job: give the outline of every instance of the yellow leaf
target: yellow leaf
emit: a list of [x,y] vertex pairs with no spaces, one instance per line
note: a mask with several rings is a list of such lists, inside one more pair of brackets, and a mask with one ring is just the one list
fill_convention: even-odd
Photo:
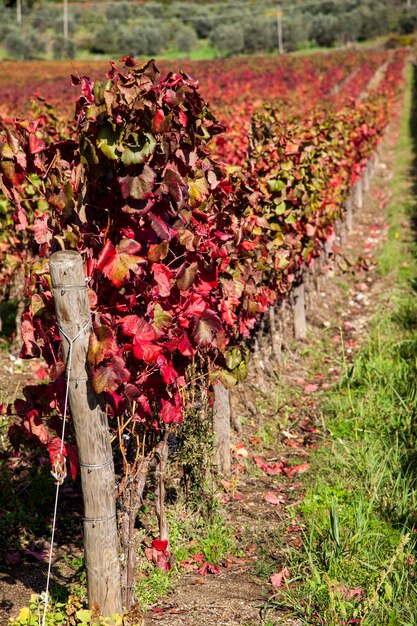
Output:
[[29,607],[24,607],[20,610],[18,618],[20,621],[27,620],[30,616],[30,611]]

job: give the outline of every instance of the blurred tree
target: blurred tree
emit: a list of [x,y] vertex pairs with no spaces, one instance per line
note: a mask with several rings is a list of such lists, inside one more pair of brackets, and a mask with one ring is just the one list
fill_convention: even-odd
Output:
[[273,49],[276,45],[276,23],[274,18],[261,16],[248,20],[247,18],[243,23],[244,45],[244,50],[249,53],[265,51]]
[[60,26],[62,30],[63,18],[62,11],[60,11],[58,7],[46,7],[45,5],[41,5],[31,13],[31,24],[34,29],[43,34],[48,29],[53,28],[56,33]]
[[126,31],[118,24],[108,23],[100,26],[96,29],[94,29],[94,34],[92,44],[91,51],[95,53],[112,54],[119,54],[120,50],[120,41],[123,37]]
[[290,52],[296,50],[304,43],[308,41],[309,37],[309,27],[304,15],[298,14],[288,17],[284,14],[283,25],[283,42],[285,51]]
[[106,18],[111,21],[117,21],[122,23],[126,23],[129,20],[131,11],[128,3],[122,1],[122,2],[105,5],[105,10]]
[[67,59],[65,58],[74,59],[76,50],[75,42],[70,39],[65,39],[62,35],[53,39],[52,44],[52,51],[53,59],[56,60]]
[[239,24],[232,23],[230,24],[221,24],[215,27],[212,31],[210,37],[212,44],[222,55],[237,54],[243,51],[244,45],[244,36],[242,28]]
[[160,54],[164,49],[166,41],[166,32],[161,22],[147,21],[133,27],[123,27],[118,38],[118,53],[122,55],[141,56],[150,56]]
[[346,44],[348,42],[353,42],[357,41],[360,35],[362,27],[362,23],[363,19],[361,13],[356,9],[352,10],[352,11],[340,14],[339,23],[340,34]]
[[193,14],[193,25],[196,31],[199,38],[204,39],[208,37],[214,26],[215,22],[212,18],[213,14],[208,8],[204,7],[195,7]]
[[39,58],[45,51],[45,40],[37,34],[35,30],[24,28],[24,29],[14,27],[9,31],[4,40],[4,46],[9,56],[16,59],[23,60],[30,60]]
[[417,8],[408,9],[402,13],[399,19],[399,29],[402,34],[411,34],[417,30]]
[[195,48],[198,43],[198,39],[196,31],[191,26],[180,23],[176,30],[174,38],[174,44],[178,51],[184,53],[188,53]]
[[334,16],[330,14],[318,14],[313,19],[311,24],[310,37],[316,42],[318,46],[329,47],[333,46],[339,33],[339,20]]

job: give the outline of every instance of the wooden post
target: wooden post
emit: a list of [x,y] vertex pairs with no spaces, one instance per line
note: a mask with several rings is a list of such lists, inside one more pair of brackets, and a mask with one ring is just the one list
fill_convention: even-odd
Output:
[[366,192],[368,191],[370,186],[371,170],[371,165],[369,161],[368,161],[363,171],[362,175],[363,187],[363,191]]
[[59,251],[50,257],[50,271],[54,293],[56,314],[62,340],[64,363],[68,358],[70,345],[67,338],[72,339],[81,333],[72,344],[72,365],[69,374],[69,401],[79,457],[84,510],[84,540],[89,604],[99,606],[102,616],[109,617],[113,614],[122,612],[120,576],[119,549],[116,518],[114,465],[107,418],[92,387],[87,362],[91,316],[81,255],[74,251]]
[[296,339],[305,339],[307,335],[307,329],[305,311],[305,291],[303,278],[302,275],[299,281],[292,290],[292,304],[294,327],[294,335]]
[[219,473],[224,476],[229,476],[231,469],[230,446],[230,420],[231,422],[229,392],[220,381],[214,387],[213,427],[214,437],[214,463]]
[[272,353],[275,361],[279,363],[280,361],[280,350],[277,344],[276,337],[277,333],[275,321],[275,306],[271,305],[268,310],[269,324],[269,331],[271,343]]
[[345,221],[347,233],[349,234],[352,232],[353,228],[353,204],[352,197],[351,193],[350,193],[346,200],[345,205]]
[[363,206],[363,190],[362,179],[359,178],[356,182],[353,188],[353,199],[354,209],[357,210],[362,208]]
[[230,419],[231,425],[234,429],[238,435],[241,440],[243,436],[243,429],[241,421],[235,410],[234,411],[232,396],[232,392],[233,391],[229,390],[229,395],[230,415]]
[[342,245],[345,240],[346,236],[346,232],[345,225],[343,220],[338,218],[335,221],[334,229],[338,240]]

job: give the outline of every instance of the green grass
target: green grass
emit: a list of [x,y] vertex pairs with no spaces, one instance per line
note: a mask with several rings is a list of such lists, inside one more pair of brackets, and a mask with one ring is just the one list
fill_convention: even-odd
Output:
[[417,583],[413,561],[415,557],[417,517],[417,296],[415,289],[417,270],[417,253],[410,224],[417,210],[417,203],[410,174],[414,160],[414,139],[410,131],[411,93],[409,89],[406,96],[400,139],[396,151],[396,167],[391,184],[391,199],[387,214],[390,222],[389,238],[379,260],[380,272],[390,291],[381,303],[381,311],[374,320],[368,342],[350,365],[342,360],[340,365],[344,374],[338,387],[324,396],[322,407],[331,442],[321,447],[312,460],[312,481],[300,509],[304,525],[303,551],[287,551],[287,565],[296,584],[278,592],[265,603],[264,614],[281,622],[277,610],[284,609],[299,619],[298,624],[325,624],[331,626],[359,623],[365,626],[411,626],[417,619]]
[[198,45],[188,53],[184,53],[175,48],[171,48],[162,54],[158,55],[155,59],[168,60],[172,60],[183,59],[196,61],[201,60],[212,60],[219,57],[219,52],[216,48],[212,46],[208,40],[198,40]]
[[168,572],[161,571],[145,560],[141,560],[141,571],[135,589],[136,597],[141,610],[145,611],[163,597],[169,594],[172,589],[179,574],[184,571],[183,561],[192,562],[195,555],[202,554],[206,563],[217,565],[231,554],[236,554],[237,548],[235,539],[232,534],[232,529],[228,526],[219,510],[214,510],[211,515],[203,514],[201,510],[191,511],[178,504],[177,506],[170,507],[167,512],[170,531],[170,546],[173,556],[173,568]]

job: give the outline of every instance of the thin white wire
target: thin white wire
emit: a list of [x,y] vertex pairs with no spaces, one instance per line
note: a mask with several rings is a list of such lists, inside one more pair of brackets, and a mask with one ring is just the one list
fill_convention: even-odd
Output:
[[[69,349],[66,367],[67,373],[67,380],[64,405],[63,423],[62,427],[60,453],[62,455],[64,443],[66,424],[66,417],[68,405],[70,378],[72,363],[72,359],[73,345],[76,341],[87,329],[91,325],[90,319],[73,339],[69,338],[63,330],[58,326],[61,333],[68,342],[69,344]],[[42,626],[45,626],[46,615],[49,602],[49,590],[51,574],[54,541],[56,524],[60,483],[57,480],[52,529],[49,556],[46,589],[40,596],[44,601],[44,610],[42,620]]]

